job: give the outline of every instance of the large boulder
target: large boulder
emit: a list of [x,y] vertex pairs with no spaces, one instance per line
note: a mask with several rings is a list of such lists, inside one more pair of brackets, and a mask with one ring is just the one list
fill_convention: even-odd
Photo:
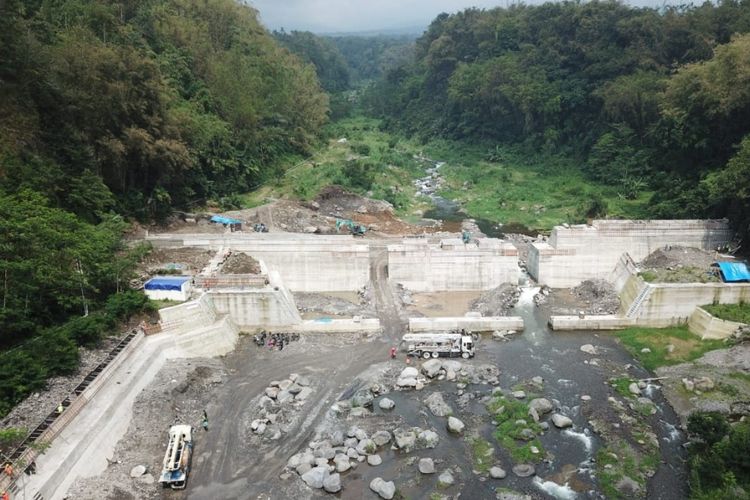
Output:
[[391,481],[386,481],[379,477],[377,477],[371,481],[370,485],[370,489],[378,494],[382,498],[386,500],[390,500],[394,497],[396,488],[395,489],[395,484]]
[[492,479],[504,479],[507,475],[506,471],[500,467],[499,466],[495,466],[490,469],[489,474]]
[[357,445],[356,450],[359,455],[370,455],[375,453],[377,447],[374,441],[370,439],[364,439],[358,443],[358,447]]
[[366,407],[371,406],[373,401],[374,397],[372,393],[369,389],[362,389],[355,393],[351,400],[352,407]]
[[341,489],[341,483],[340,474],[334,473],[325,478],[323,482],[323,486],[324,490],[330,493],[338,493]]
[[442,487],[447,487],[452,485],[455,483],[455,479],[451,471],[449,469],[442,472],[438,477],[438,485]]
[[323,488],[324,481],[329,474],[329,469],[325,466],[318,466],[311,469],[307,473],[302,474],[301,478],[305,483],[308,487],[312,488],[319,489]]
[[432,458],[421,458],[418,463],[418,470],[423,474],[431,474],[435,473],[435,467],[434,462]]
[[434,392],[427,397],[424,402],[433,415],[440,417],[448,416],[453,414],[451,407],[446,403],[441,392]]
[[419,374],[419,372],[416,367],[412,367],[411,366],[403,369],[399,376],[399,378],[417,378]]
[[414,447],[416,443],[416,435],[414,431],[410,429],[399,428],[393,431],[394,437],[397,447],[402,451],[406,453],[410,452]]
[[529,401],[529,406],[530,410],[534,409],[539,416],[540,416],[550,412],[554,409],[553,403],[549,400],[545,398],[536,398]]
[[433,378],[438,375],[438,374],[442,368],[442,362],[438,359],[432,359],[423,363],[421,369],[422,373],[423,373],[430,378]]
[[457,434],[461,434],[465,428],[465,424],[457,418],[451,416],[448,418],[447,425],[448,430],[453,433]]
[[382,463],[382,459],[379,455],[375,454],[373,455],[369,455],[367,458],[367,463],[371,466],[377,466],[381,464]]
[[384,397],[379,401],[378,405],[380,409],[385,410],[389,410],[394,408],[396,403],[392,400],[386,397]]
[[401,388],[405,388],[410,387],[414,388],[417,387],[418,383],[416,377],[409,377],[405,378],[403,377],[399,377],[396,382],[396,385]]
[[592,355],[597,355],[598,353],[597,349],[591,344],[585,344],[580,347],[580,350],[585,353]]
[[435,431],[429,430],[424,430],[419,433],[417,438],[420,445],[426,448],[434,448],[438,445],[439,441],[439,435]]
[[383,446],[391,441],[392,437],[388,431],[381,430],[376,432],[372,435],[372,441],[378,446]]
[[555,414],[551,417],[554,425],[558,428],[565,428],[573,426],[573,421],[569,417],[559,414]]
[[531,476],[535,474],[535,467],[530,464],[517,464],[512,469],[515,475],[519,477],[527,477]]
[[337,472],[341,473],[346,471],[351,468],[350,457],[346,455],[342,454],[337,454],[333,460]]

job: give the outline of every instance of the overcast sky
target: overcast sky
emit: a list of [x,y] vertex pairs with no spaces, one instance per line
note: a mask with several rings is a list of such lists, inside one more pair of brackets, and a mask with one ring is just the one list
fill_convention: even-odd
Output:
[[[469,7],[489,8],[513,3],[503,0],[246,0],[259,11],[262,21],[269,29],[306,30],[320,33],[349,32],[410,27],[425,27],[441,12],[452,13]],[[661,4],[662,0],[633,0],[629,3],[641,5],[648,4]],[[525,3],[539,3],[533,0]]]

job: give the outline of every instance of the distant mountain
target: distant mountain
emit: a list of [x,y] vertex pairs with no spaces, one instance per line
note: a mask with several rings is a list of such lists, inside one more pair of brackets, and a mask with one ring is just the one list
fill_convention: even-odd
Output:
[[426,29],[426,26],[411,26],[407,27],[383,29],[379,29],[363,31],[337,32],[327,32],[315,33],[319,35],[331,37],[376,37],[380,36],[393,37],[398,37],[411,38],[415,39],[422,35]]

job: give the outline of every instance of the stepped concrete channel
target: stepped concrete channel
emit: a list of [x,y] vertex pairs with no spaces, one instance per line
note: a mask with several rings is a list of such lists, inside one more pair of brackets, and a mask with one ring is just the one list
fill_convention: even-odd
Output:
[[[486,237],[466,245],[459,239],[410,238],[384,239],[278,233],[229,233],[221,234],[152,234],[145,239],[158,248],[194,247],[244,252],[261,261],[268,280],[263,286],[210,289],[190,302],[161,310],[161,333],[139,337],[137,346],[117,359],[107,381],[37,460],[37,472],[17,485],[27,498],[62,499],[75,478],[95,476],[105,469],[116,443],[126,435],[134,399],[169,359],[228,355],[235,350],[241,332],[260,329],[309,333],[361,332],[370,336],[369,344],[349,350],[378,357],[408,329],[416,331],[466,329],[522,329],[530,313],[505,317],[407,318],[394,293],[396,283],[414,291],[431,292],[466,290],[486,291],[505,283],[517,284],[523,280],[517,250],[511,243]],[[687,320],[698,305],[716,300],[723,303],[749,299],[750,285],[654,285],[641,282],[632,262],[667,244],[712,249],[729,241],[731,234],[725,221],[593,221],[591,225],[555,228],[547,242],[533,244],[527,270],[538,283],[554,287],[569,287],[596,276],[613,280],[622,297],[622,311],[611,318],[550,317],[552,328],[586,330],[617,328],[634,324],[664,325]],[[368,284],[373,284],[378,319],[363,320],[303,321],[294,303],[293,292],[355,292]],[[234,477],[231,470],[219,470],[216,464],[198,469],[186,495],[200,499],[223,490],[230,498],[248,498],[226,483]],[[335,371],[326,388],[327,402],[335,401],[344,381],[368,367],[354,357]],[[531,344],[535,359],[543,360],[543,347],[532,331],[523,344]],[[308,418],[311,427],[323,417],[323,407],[319,405]],[[280,470],[272,470],[260,484],[264,484]],[[297,369],[307,365],[303,355],[296,363]],[[294,367],[278,367],[278,376]],[[309,432],[296,438],[299,443],[310,437]],[[536,315],[534,330],[542,328]],[[226,444],[230,447],[233,437],[227,434]],[[325,364],[322,355],[316,362]]]

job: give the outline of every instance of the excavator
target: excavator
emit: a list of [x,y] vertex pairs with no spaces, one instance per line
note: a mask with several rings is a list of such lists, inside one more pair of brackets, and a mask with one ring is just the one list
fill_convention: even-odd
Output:
[[347,219],[336,219],[336,228],[337,234],[342,227],[348,229],[352,235],[357,236],[364,236],[367,230],[366,226],[357,223],[351,220]]

